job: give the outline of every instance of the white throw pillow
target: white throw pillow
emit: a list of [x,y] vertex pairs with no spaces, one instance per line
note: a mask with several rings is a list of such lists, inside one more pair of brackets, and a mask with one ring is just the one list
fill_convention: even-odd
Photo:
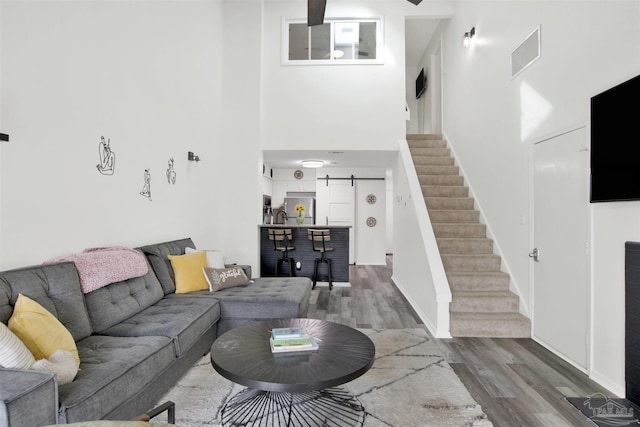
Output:
[[78,370],[75,358],[73,354],[66,350],[60,349],[53,352],[48,359],[41,359],[36,361],[31,367],[32,370],[42,371],[55,373],[57,376],[57,381],[59,385],[66,384],[72,382],[76,375]]
[[[212,268],[226,268],[225,262],[226,262],[224,253],[222,251],[214,250],[206,250],[207,267]],[[202,251],[188,247],[184,249],[186,254]]]
[[15,369],[29,369],[35,361],[35,358],[26,346],[4,323],[0,322],[0,367]]

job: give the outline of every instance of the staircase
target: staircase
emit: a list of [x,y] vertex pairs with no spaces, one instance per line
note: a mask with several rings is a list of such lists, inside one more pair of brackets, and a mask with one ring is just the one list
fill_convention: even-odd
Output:
[[407,139],[429,214],[452,294],[452,301],[450,305],[450,334],[455,337],[530,337],[530,320],[519,313],[519,297],[509,290],[510,276],[501,271],[501,258],[493,253],[493,241],[486,237],[486,226],[479,221],[479,211],[474,209],[474,200],[469,197],[468,190],[444,140],[440,135],[407,135]]

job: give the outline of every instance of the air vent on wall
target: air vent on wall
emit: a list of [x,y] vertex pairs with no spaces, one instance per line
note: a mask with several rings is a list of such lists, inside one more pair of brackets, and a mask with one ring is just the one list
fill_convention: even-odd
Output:
[[514,78],[535,62],[540,56],[540,26],[539,26],[531,33],[530,33],[524,41],[514,49],[511,55],[511,70],[512,78]]

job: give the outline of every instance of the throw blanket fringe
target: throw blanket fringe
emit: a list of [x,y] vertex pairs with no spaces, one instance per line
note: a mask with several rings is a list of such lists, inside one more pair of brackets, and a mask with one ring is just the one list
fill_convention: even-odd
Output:
[[145,258],[143,254],[135,249],[119,246],[112,247],[90,248],[85,250],[81,253],[64,256],[55,258],[45,261],[45,264],[57,262],[69,261],[74,262],[78,271],[83,293],[88,293],[112,283],[146,275],[148,272],[148,266]]

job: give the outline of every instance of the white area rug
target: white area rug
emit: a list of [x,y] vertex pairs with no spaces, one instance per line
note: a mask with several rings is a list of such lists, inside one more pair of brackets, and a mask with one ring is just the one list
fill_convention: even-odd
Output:
[[[423,329],[391,329],[383,330],[361,329],[376,345],[376,357],[373,367],[361,377],[344,385],[364,406],[366,413],[364,427],[459,426],[493,426],[479,406],[444,359],[437,345]],[[165,395],[161,401],[172,400],[176,405],[176,424],[183,427],[221,426],[221,411],[227,401],[244,388],[225,379],[213,370],[208,356],[204,356],[183,378],[178,384]],[[161,414],[154,422],[167,422]]]

